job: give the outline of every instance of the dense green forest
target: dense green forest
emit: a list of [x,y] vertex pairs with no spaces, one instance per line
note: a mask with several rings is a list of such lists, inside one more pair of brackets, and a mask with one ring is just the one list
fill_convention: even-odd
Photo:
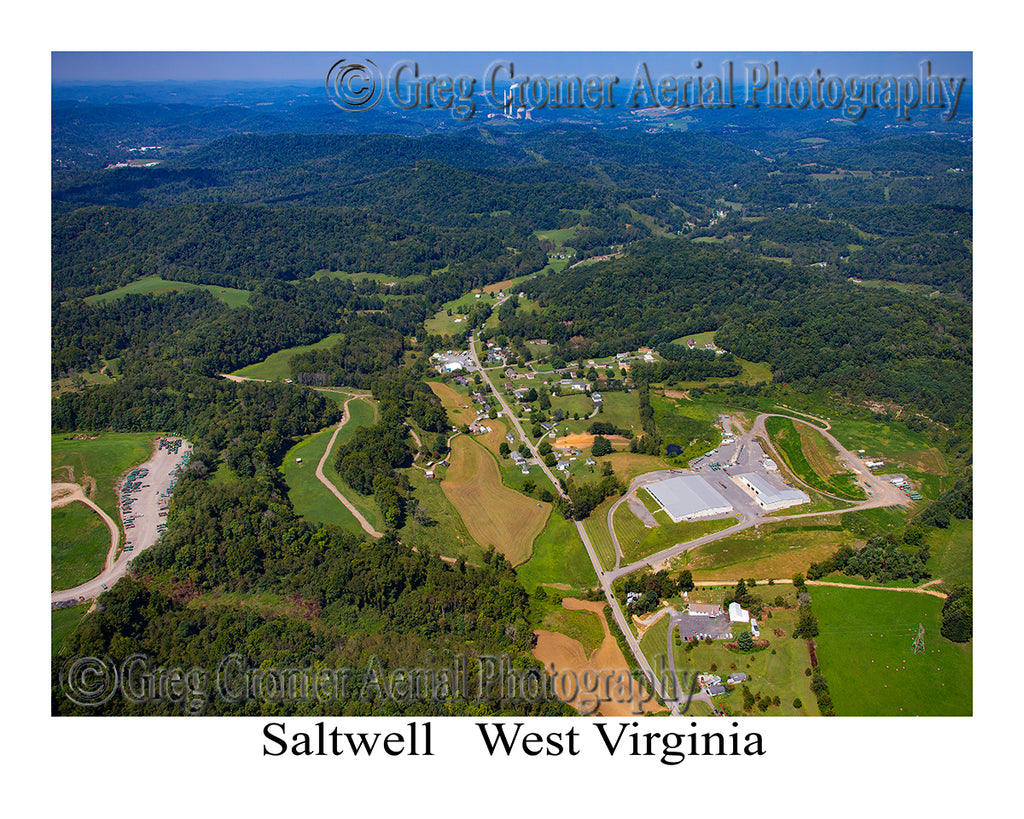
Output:
[[524,285],[525,292],[547,308],[540,314],[522,313],[501,325],[506,334],[548,339],[565,357],[602,356],[647,345],[659,345],[683,335],[715,329],[715,344],[742,358],[771,364],[775,380],[808,390],[820,385],[908,404],[947,424],[958,421],[971,412],[971,306],[955,299],[923,299],[887,289],[866,289],[831,279],[823,269],[803,269],[723,249],[660,239],[636,246],[628,256],[536,279]]

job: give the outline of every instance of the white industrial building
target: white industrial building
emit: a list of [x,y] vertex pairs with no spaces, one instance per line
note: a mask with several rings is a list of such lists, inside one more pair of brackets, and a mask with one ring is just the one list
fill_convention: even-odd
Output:
[[733,506],[716,490],[707,483],[701,475],[683,475],[648,485],[646,489],[662,507],[673,521],[677,523],[686,520],[726,513],[733,510]]
[[751,494],[761,508],[767,511],[773,511],[809,502],[809,496],[800,490],[780,484],[768,476],[754,473],[739,475],[733,475],[733,479]]

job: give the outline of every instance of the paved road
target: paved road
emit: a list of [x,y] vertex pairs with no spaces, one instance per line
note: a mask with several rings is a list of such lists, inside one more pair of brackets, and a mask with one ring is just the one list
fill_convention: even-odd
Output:
[[[611,581],[602,568],[592,543],[581,522],[576,521],[575,525],[596,572],[614,619],[625,638],[636,661],[654,687],[655,691],[666,703],[673,715],[679,715],[680,711],[677,703],[666,700],[666,694],[646,657],[641,650],[611,588]],[[503,417],[507,418],[526,444],[559,495],[567,497],[558,480],[544,463],[535,446],[523,430],[518,420],[501,393],[496,390],[486,371],[481,367],[476,347],[476,337],[470,336],[470,349],[474,362],[483,379],[497,399],[503,410]]]
[[532,456],[538,463],[541,469],[551,482],[560,496],[567,497],[559,482],[550,470],[544,463],[536,448],[530,439],[525,433],[514,413],[502,394],[495,388],[488,374],[481,365],[476,348],[476,334],[470,336],[470,350],[474,363],[491,392],[495,396],[502,408],[504,417],[509,421],[517,432],[521,440],[525,442]]

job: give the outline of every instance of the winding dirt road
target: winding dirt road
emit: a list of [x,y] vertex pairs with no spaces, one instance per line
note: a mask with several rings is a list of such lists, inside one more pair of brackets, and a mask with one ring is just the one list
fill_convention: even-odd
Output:
[[377,531],[362,514],[337,488],[324,474],[323,467],[333,449],[338,435],[349,419],[349,403],[361,396],[351,395],[343,404],[343,415],[336,427],[315,472],[317,478],[352,514],[368,534],[375,538],[383,538],[383,533]]
[[104,571],[109,571],[113,566],[120,540],[120,530],[114,520],[101,508],[85,495],[83,488],[79,484],[69,483],[51,483],[51,509],[61,507],[74,502],[80,502],[89,507],[100,516],[110,531],[111,541],[105,562]]

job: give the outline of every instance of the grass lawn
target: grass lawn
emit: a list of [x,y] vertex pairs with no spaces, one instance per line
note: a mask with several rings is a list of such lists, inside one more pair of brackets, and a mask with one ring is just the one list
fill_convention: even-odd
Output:
[[[687,681],[693,673],[713,673],[725,679],[732,671],[745,672],[749,678],[746,684],[752,693],[770,699],[779,696],[780,706],[771,705],[764,712],[755,706],[750,713],[761,715],[818,715],[816,700],[810,688],[810,679],[804,672],[810,665],[806,642],[789,637],[796,619],[796,610],[772,609],[772,617],[760,621],[762,638],[769,641],[769,646],[761,651],[742,652],[725,648],[724,641],[715,641],[710,645],[700,642],[689,653],[682,642],[673,642],[673,656],[680,679],[685,672]],[[657,673],[669,666],[666,648],[669,618],[667,614],[647,630],[639,645]],[[731,693],[713,698],[719,708],[738,715],[744,710],[740,685],[729,687]],[[747,627],[738,623],[733,630],[734,636]],[[776,637],[772,631],[778,627],[788,636]],[[798,697],[801,701],[801,708],[795,708],[792,701]]]
[[[333,433],[333,426],[307,437],[294,445],[284,457],[280,470],[289,488],[289,496],[296,514],[314,523],[332,523],[360,535],[364,532],[358,521],[316,477],[315,470]],[[349,440],[357,427],[372,424],[376,414],[375,406],[367,400],[357,399],[349,403],[350,420],[338,435],[334,451],[324,466],[325,476],[356,506],[375,528],[379,528],[379,512],[372,498],[359,495],[342,482],[333,467],[333,459],[338,447]],[[296,463],[296,458],[302,458],[302,463]]]
[[70,482],[82,484],[86,489],[86,494],[115,520],[119,520],[116,492],[116,484],[121,475],[132,467],[148,460],[153,452],[155,433],[99,433],[95,438],[88,440],[68,440],[66,434],[55,434],[51,436],[51,480],[55,482]]
[[111,540],[110,530],[98,514],[81,502],[74,502],[51,510],[51,591],[71,588],[96,576],[103,568]]
[[246,366],[234,372],[233,375],[273,381],[283,380],[291,377],[290,360],[294,355],[312,350],[330,347],[343,337],[342,332],[330,335],[316,343],[309,345],[301,345],[284,349],[273,353],[261,362]]
[[88,603],[81,605],[51,611],[51,655],[55,656],[59,654],[64,643],[75,631],[86,615],[89,607]]
[[199,284],[162,279],[156,275],[148,276],[108,292],[88,297],[84,300],[91,304],[117,299],[129,294],[160,294],[175,291],[182,291],[192,289],[203,289],[213,293],[216,298],[233,308],[248,304],[250,291],[204,284]]
[[562,584],[575,588],[592,586],[597,582],[592,564],[573,522],[565,520],[557,511],[553,510],[544,529],[534,541],[532,554],[529,560],[517,568],[517,573],[525,588],[532,593],[540,584]]
[[612,424],[621,429],[632,429],[636,432],[641,429],[639,418],[639,395],[635,390],[629,393],[618,391],[601,393],[604,401],[603,408],[593,420]]
[[696,349],[704,349],[706,343],[713,343],[713,338],[716,331],[713,330],[680,337],[672,340],[671,344],[686,345],[691,338],[695,341]]
[[[577,414],[580,419],[586,419],[594,410],[594,404],[589,396],[581,393],[571,392],[565,392],[560,396],[551,395],[552,410],[561,409],[567,419]],[[599,420],[596,416],[594,420]]]
[[[972,711],[972,645],[953,643],[940,635],[942,600],[929,595],[869,589],[811,588],[813,608],[818,620],[817,654],[838,715],[970,715]],[[920,624],[925,627],[924,653],[914,655],[912,648]]]
[[[624,562],[628,564],[667,548],[727,528],[737,523],[737,519],[733,517],[706,521],[685,521],[678,523],[671,522],[648,529],[624,503],[615,511],[614,522]],[[647,492],[638,492],[641,496]]]

